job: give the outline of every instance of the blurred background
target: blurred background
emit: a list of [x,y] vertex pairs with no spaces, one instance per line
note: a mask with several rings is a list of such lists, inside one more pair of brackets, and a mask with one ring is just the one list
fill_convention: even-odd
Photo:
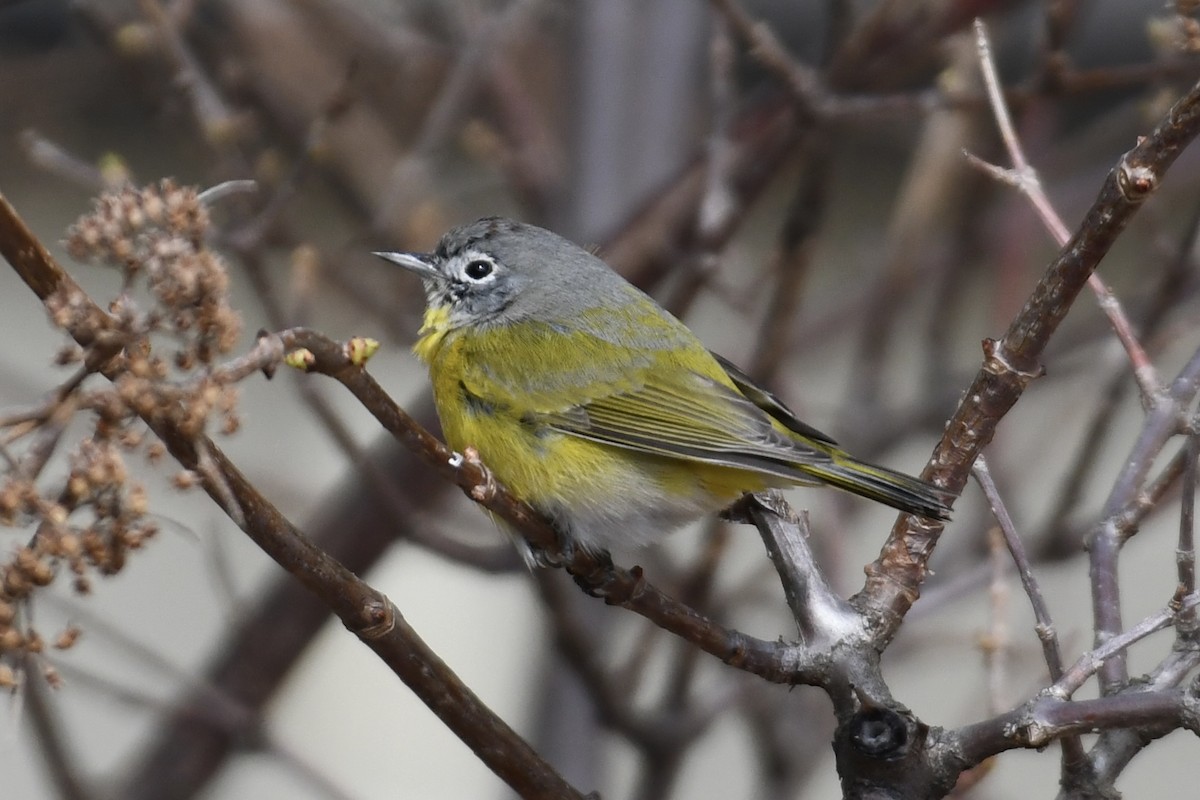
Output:
[[[370,257],[372,249],[429,249],[448,226],[493,213],[525,219],[589,246],[853,453],[917,473],[980,362],[979,340],[1000,335],[1057,249],[1023,197],[967,162],[964,151],[1007,167],[980,81],[970,17],[986,15],[1024,148],[1069,229],[1081,218],[1110,168],[1200,74],[1194,19],[1162,0],[805,2],[666,0],[253,0],[0,0],[0,190],[56,254],[67,229],[105,186],[173,179],[202,187],[249,177],[259,185],[214,207],[246,334],[305,323],[339,339],[362,334],[385,342],[370,369],[406,408],[436,429],[423,371],[408,352],[423,304],[418,284]],[[610,798],[837,797],[829,704],[818,690],[765,685],[582,593],[555,571],[531,577],[485,515],[393,444],[328,380],[282,375],[243,383],[244,427],[219,443],[258,487],[306,532],[385,593],[459,675],[577,786]],[[32,674],[0,709],[0,769],[6,798],[507,798],[511,793],[379,663],[199,493],[174,490],[171,469],[138,464],[162,531],[123,571],[80,598],[64,584],[38,598],[40,627],[80,626],[75,647],[43,656],[64,679],[54,691]],[[1084,541],[1143,418],[1126,359],[1092,297],[1083,296],[1047,351],[1046,372],[1002,424],[987,458],[1034,557],[1069,660],[1092,646]],[[970,484],[933,562],[935,573],[885,660],[894,694],[929,725],[963,725],[1017,705],[1047,683],[1028,604],[1012,576],[990,577],[989,514]],[[1128,310],[1163,377],[1171,377],[1198,341],[1194,240],[1200,155],[1187,151],[1099,271]],[[765,638],[795,636],[776,578],[753,530],[714,522],[677,534],[661,547],[613,556],[721,622]],[[0,270],[0,410],[34,404],[65,377],[51,362],[61,342],[36,299],[8,269]],[[811,512],[814,545],[836,589],[852,595],[895,518],[889,510],[831,492],[796,490],[789,499]],[[1172,597],[1176,518],[1165,504],[1125,550],[1125,619],[1136,622]],[[1130,797],[1162,796],[1196,774],[1197,741],[1179,731],[1140,754],[1117,785]],[[1002,755],[959,796],[1054,795],[1059,763],[1054,749]],[[67,267],[101,303],[119,292],[119,276],[97,267]],[[1132,671],[1151,669],[1171,647],[1167,633],[1131,651]],[[17,547],[28,532],[0,530],[0,551]],[[658,722],[660,737],[633,722]]]

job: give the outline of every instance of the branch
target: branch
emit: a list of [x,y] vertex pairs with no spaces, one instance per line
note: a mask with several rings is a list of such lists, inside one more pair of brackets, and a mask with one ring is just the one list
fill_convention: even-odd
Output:
[[769,26],[755,20],[734,0],[712,0],[714,6],[762,65],[777,76],[787,88],[797,108],[805,119],[809,119],[818,115],[826,93],[817,73],[794,60],[779,41]]
[[977,459],[972,471],[983,492],[996,519],[1034,612],[1036,633],[1042,644],[1043,653],[1052,681],[1062,676],[1063,667],[1057,632],[1044,597],[1032,570],[1032,566],[1022,540],[995,485],[984,457],[980,455]]
[[[1200,133],[1200,82],[1175,103],[1155,129],[1120,159],[1110,172],[1098,196],[1070,242],[1048,268],[1024,306],[1000,341],[985,340],[983,365],[960,402],[921,477],[956,494],[962,489],[974,460],[993,437],[997,425],[1041,372],[1040,358],[1048,342],[1097,265],[1147,197],[1154,192],[1183,148]],[[927,572],[927,564],[944,528],[940,523],[906,515],[899,518],[876,560],[866,568],[868,580],[852,602],[869,617],[877,646],[883,647],[891,640],[919,593]]]
[[1072,695],[1109,660],[1122,653],[1133,644],[1150,635],[1169,626],[1180,614],[1194,610],[1200,603],[1200,594],[1193,594],[1147,617],[1131,628],[1109,638],[1089,652],[1081,656],[1046,692],[1054,696],[1066,698]]
[[1042,748],[1059,738],[1102,730],[1147,726],[1182,727],[1200,733],[1200,701],[1193,694],[1180,690],[1145,692],[1129,692],[1097,699],[1070,701],[1043,695],[1005,714],[958,729],[947,736],[948,754],[970,766],[1003,751],[1019,748]]
[[[1176,554],[1179,593],[1183,595],[1195,594],[1196,587],[1194,533],[1196,492],[1200,459],[1200,434],[1194,432],[1189,435],[1183,452],[1185,459],[1181,505],[1180,524]],[[1198,626],[1197,615],[1193,612],[1182,616],[1179,622],[1179,636],[1196,640]]]
[[[1031,603],[1035,618],[1035,631],[1042,645],[1043,654],[1052,681],[1058,681],[1064,672],[1057,631],[1038,583],[1032,571],[1032,567],[1023,543],[991,477],[986,460],[982,454],[976,460],[973,473],[984,493],[1001,530],[1006,545],[1016,567],[1025,592]],[[1062,762],[1065,770],[1071,770],[1084,761],[1085,755],[1081,740],[1077,735],[1071,734],[1063,738]]]
[[808,543],[809,533],[807,514],[796,515],[776,489],[762,494],[748,496],[736,506],[737,512],[744,512],[759,531],[769,556],[779,575],[789,605],[803,641],[811,645],[821,644],[826,647],[852,639],[860,639],[863,632],[862,619],[851,606],[831,589],[815,561]]
[[51,689],[42,673],[42,668],[33,658],[26,656],[24,660],[25,673],[28,677],[25,686],[28,716],[38,740],[42,757],[50,780],[61,800],[93,800],[99,796],[95,786],[85,780],[79,769],[81,763],[67,739],[55,707],[50,699]]
[[[1120,592],[1118,569],[1119,553],[1126,540],[1137,531],[1136,525],[1127,525],[1123,519],[1123,511],[1141,496],[1154,460],[1169,439],[1178,433],[1185,418],[1186,411],[1200,389],[1200,349],[1198,349],[1172,384],[1166,395],[1160,396],[1144,423],[1143,427],[1105,503],[1100,521],[1087,538],[1090,563],[1092,599],[1097,647],[1121,631]],[[1101,668],[1101,690],[1106,694],[1125,685],[1128,676],[1123,653],[1117,650],[1113,659]]]
[[758,639],[724,627],[669,596],[645,581],[640,566],[622,570],[607,560],[577,549],[565,554],[560,547],[557,534],[548,521],[498,483],[477,457],[455,453],[406,414],[368,373],[348,361],[342,346],[308,329],[292,329],[278,334],[286,349],[304,348],[311,356],[306,369],[334,378],[352,393],[362,406],[394,437],[428,463],[437,473],[459,486],[470,498],[518,529],[531,545],[565,568],[587,592],[639,614],[733,666],[775,682],[820,684],[825,676],[812,652],[802,646]]
[[[216,479],[210,473],[201,477],[204,490],[238,521],[251,539],[318,597],[413,690],[416,695],[502,779],[521,794],[575,798],[584,797],[556,773],[534,750],[486,706],[420,638],[386,596],[378,593],[309,541],[255,489],[214,444],[204,437],[194,439],[160,418],[144,419],[184,468],[197,470],[202,449],[215,467]],[[84,293],[50,256],[5,198],[0,194],[0,252],[42,301],[57,291]],[[90,317],[105,313],[89,300],[87,306]],[[226,497],[236,504],[232,509],[225,506]]]
[[[1001,169],[968,155],[968,159],[1001,180],[1018,188],[1032,204],[1036,213],[1061,248],[1069,240],[1069,231],[1046,194],[1037,171],[1026,158],[1004,99],[986,27],[982,20],[976,19],[974,25],[979,59],[990,104],[1003,140],[1013,166],[1011,170]],[[1093,273],[1088,278],[1088,283],[1128,355],[1145,404],[1151,403],[1160,390],[1155,370],[1119,302],[1100,278]]]

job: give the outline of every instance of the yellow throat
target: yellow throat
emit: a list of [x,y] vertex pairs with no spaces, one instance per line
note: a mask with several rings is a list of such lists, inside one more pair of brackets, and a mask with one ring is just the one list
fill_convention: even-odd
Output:
[[432,361],[444,338],[450,330],[450,307],[446,305],[435,307],[429,307],[425,311],[422,325],[418,332],[418,339],[413,347],[414,354],[422,361],[427,364]]

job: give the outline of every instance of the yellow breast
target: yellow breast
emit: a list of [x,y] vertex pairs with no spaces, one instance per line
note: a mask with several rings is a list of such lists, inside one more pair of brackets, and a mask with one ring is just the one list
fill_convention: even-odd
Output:
[[498,479],[516,495],[555,520],[585,547],[604,550],[615,544],[650,539],[692,519],[724,507],[745,492],[762,490],[774,482],[758,473],[639,452],[570,435],[530,421],[527,408],[515,407],[521,398],[502,400],[473,396],[464,381],[480,343],[470,338],[480,333],[449,329],[445,311],[428,311],[414,352],[429,365],[435,403],[447,444],[457,452],[473,446]]
[[462,383],[471,353],[462,333],[447,331],[444,316],[431,312],[426,314],[421,338],[413,350],[429,364],[435,402],[447,444],[459,452],[469,446],[476,448],[484,461],[502,482],[519,497],[540,508],[547,499],[581,500],[586,491],[606,484],[620,471],[622,459],[609,448],[532,425],[523,419],[522,410],[471,395]]

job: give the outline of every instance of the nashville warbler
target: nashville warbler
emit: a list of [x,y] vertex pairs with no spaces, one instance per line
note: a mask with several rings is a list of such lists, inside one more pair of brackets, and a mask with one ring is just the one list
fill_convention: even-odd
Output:
[[596,552],[642,544],[685,523],[725,507],[745,493],[773,487],[828,484],[910,513],[938,520],[948,519],[951,494],[919,479],[853,458],[828,436],[800,421],[788,407],[732,364],[709,351],[685,325],[587,251],[550,231],[503,218],[488,218],[447,231],[433,253],[380,252],[375,254],[422,277],[428,306],[414,351],[429,368],[435,403],[448,445],[460,452],[472,445],[503,485],[554,522],[565,544]]

